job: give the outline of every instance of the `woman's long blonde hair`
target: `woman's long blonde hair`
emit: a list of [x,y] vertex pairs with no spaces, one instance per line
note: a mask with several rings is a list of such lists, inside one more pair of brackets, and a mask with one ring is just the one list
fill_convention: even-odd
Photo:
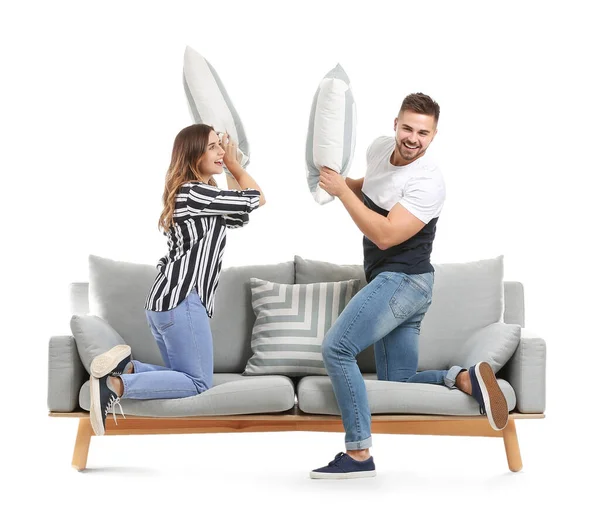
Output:
[[[176,196],[180,188],[184,183],[192,181],[203,181],[199,168],[200,159],[207,149],[210,132],[215,130],[210,126],[203,124],[195,124],[182,129],[175,137],[170,165],[166,174],[165,188],[163,195],[163,203],[164,207],[159,219],[158,227],[166,233],[173,224],[173,215],[175,207]],[[211,176],[207,184],[218,186]]]

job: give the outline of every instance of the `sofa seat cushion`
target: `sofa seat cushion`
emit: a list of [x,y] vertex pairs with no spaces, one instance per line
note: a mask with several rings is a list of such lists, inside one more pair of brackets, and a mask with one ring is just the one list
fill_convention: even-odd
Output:
[[[238,373],[215,373],[212,388],[199,395],[185,398],[173,399],[140,400],[126,399],[121,400],[123,410],[125,414],[139,416],[168,417],[204,416],[216,416],[281,412],[291,409],[295,404],[294,386],[290,378],[283,376],[246,377]],[[90,386],[88,380],[80,389],[79,402],[81,407],[89,412],[90,406]]]
[[[366,374],[362,376],[365,381],[370,408],[372,414],[418,414],[441,415],[479,415],[479,406],[475,399],[457,389],[450,389],[441,385],[394,382],[377,380],[376,374]],[[306,413],[316,414],[339,415],[339,410],[330,379],[326,376],[307,376],[300,380],[297,387],[298,403],[300,410]],[[509,410],[513,410],[516,405],[516,397],[513,389],[506,380],[498,379],[499,384],[507,400]]]

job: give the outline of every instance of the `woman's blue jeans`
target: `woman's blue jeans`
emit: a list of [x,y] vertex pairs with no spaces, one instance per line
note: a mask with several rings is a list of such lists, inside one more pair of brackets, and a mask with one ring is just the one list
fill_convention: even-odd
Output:
[[444,384],[450,388],[454,387],[456,376],[462,368],[454,365],[450,370],[430,370],[417,373],[419,336],[421,322],[431,303],[434,273],[408,275],[398,272],[382,272],[352,298],[325,336],[322,349],[325,366],[332,383],[346,433],[345,440],[347,450],[367,449],[372,445],[371,430],[371,415],[364,381],[356,361],[356,356],[370,345],[374,344],[378,380],[418,383]]
[[121,375],[124,388],[122,398],[135,399],[156,399],[188,397],[199,394],[213,386],[213,344],[208,315],[196,289],[192,289],[188,297],[172,310],[159,312],[146,310],[147,319],[163,359],[165,366],[158,366],[133,360],[134,373]]

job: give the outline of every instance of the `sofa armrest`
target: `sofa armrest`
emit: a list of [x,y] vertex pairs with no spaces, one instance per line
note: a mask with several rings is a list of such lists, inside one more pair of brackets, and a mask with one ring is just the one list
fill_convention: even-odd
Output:
[[88,375],[80,359],[75,340],[73,336],[52,336],[49,342],[48,385],[47,404],[50,412],[71,412],[79,408],[79,391]]
[[522,329],[520,342],[514,354],[500,372],[499,378],[504,378],[511,384],[516,394],[517,400],[516,409],[522,413],[543,413],[545,409],[546,391],[546,345],[545,340],[527,329]]

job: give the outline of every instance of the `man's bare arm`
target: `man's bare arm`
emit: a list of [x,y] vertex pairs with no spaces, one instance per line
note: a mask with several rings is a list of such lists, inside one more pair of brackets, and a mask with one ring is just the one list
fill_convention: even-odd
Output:
[[404,242],[416,234],[424,227],[425,223],[414,216],[399,203],[395,205],[386,217],[379,214],[369,209],[353,194],[346,192],[340,194],[339,198],[361,232],[380,249],[384,250]]
[[362,191],[362,187],[364,182],[364,177],[357,179],[346,178],[345,181],[348,186],[357,197],[361,200],[363,199]]

